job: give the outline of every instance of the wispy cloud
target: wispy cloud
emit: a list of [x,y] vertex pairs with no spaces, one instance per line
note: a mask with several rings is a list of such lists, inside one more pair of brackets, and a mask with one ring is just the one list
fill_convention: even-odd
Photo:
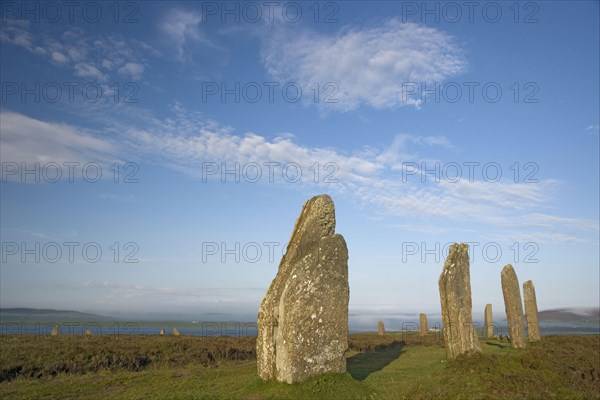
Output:
[[145,68],[144,64],[132,62],[128,62],[118,69],[118,73],[123,76],[138,80],[142,78]]
[[172,44],[176,50],[179,61],[183,62],[188,61],[191,57],[194,46],[199,44],[212,45],[212,42],[201,32],[200,27],[202,20],[202,14],[196,11],[175,8],[168,11],[159,24],[159,28]]
[[81,283],[81,288],[98,290],[124,300],[129,299],[144,299],[154,302],[158,296],[162,302],[166,302],[179,303],[183,302],[222,303],[239,303],[249,299],[256,300],[263,292],[265,288],[256,288],[252,287],[242,288],[189,287],[187,288],[177,288],[166,286],[156,286],[141,284],[126,284],[110,281],[86,281]]
[[546,231],[523,232],[523,229],[515,229],[515,230],[505,233],[498,234],[494,236],[494,240],[503,241],[510,243],[516,242],[521,243],[534,243],[538,244],[543,243],[581,243],[589,241],[581,236],[581,235],[574,232],[559,232],[554,229],[550,229]]
[[76,76],[84,78],[92,78],[101,81],[107,81],[107,76],[101,72],[98,68],[88,63],[79,63],[74,66],[74,71]]
[[125,202],[130,203],[128,202],[133,202],[135,199],[133,195],[123,195],[111,193],[103,193],[98,197],[103,200]]
[[92,78],[100,82],[104,82],[121,77],[130,79],[141,80],[148,65],[147,56],[159,56],[159,52],[147,43],[133,39],[125,39],[118,34],[106,35],[92,35],[75,27],[63,32],[37,32],[29,21],[9,20],[3,23],[3,28],[0,34],[0,43],[19,46],[34,54],[47,59],[51,64],[61,67],[71,68],[77,77]]
[[[290,186],[304,190],[334,192],[346,195],[364,205],[372,206],[374,212],[397,217],[441,218],[440,221],[466,221],[483,224],[500,230],[499,236],[505,232],[532,229],[544,232],[537,237],[545,241],[578,241],[597,226],[596,221],[543,214],[538,211],[548,208],[562,184],[558,180],[546,179],[534,184],[518,183],[505,179],[497,182],[462,179],[456,182],[430,180],[424,185],[420,180],[406,181],[398,171],[403,162],[424,160],[425,156],[416,150],[420,149],[428,155],[431,146],[449,149],[454,147],[444,136],[424,136],[401,134],[385,149],[365,148],[347,154],[331,148],[308,147],[295,142],[293,135],[286,134],[270,139],[255,133],[248,133],[242,136],[235,135],[232,129],[214,123],[208,124],[198,115],[192,116],[177,106],[180,115],[176,124],[162,125],[143,130],[134,128],[127,131],[127,135],[142,151],[159,158],[159,163],[197,178],[207,178],[202,173],[204,163],[216,163],[220,169],[222,163],[238,163],[242,166],[248,163],[264,164],[270,162],[280,163],[274,168],[275,176],[281,176],[281,167],[288,163],[295,163],[306,173],[317,161],[321,165],[329,163],[335,166],[334,183],[326,183],[322,179],[315,183],[313,174],[304,175],[300,181]],[[208,179],[221,179],[218,173]],[[289,183],[280,179],[278,183]]]
[[541,214],[534,213],[528,216],[525,223],[531,224],[535,224],[541,227],[549,227],[557,225],[562,225],[567,226],[573,229],[592,231],[599,231],[599,221],[589,219],[571,218],[556,216],[555,215]]
[[389,19],[375,26],[361,27],[345,27],[333,35],[321,33],[298,27],[289,28],[289,24],[275,25],[275,32],[270,32],[263,45],[262,60],[270,76],[281,81],[296,82],[307,90],[316,83],[323,85],[332,81],[339,90],[330,99],[337,99],[337,103],[318,103],[327,108],[343,111],[353,110],[363,105],[379,109],[394,108],[405,105],[420,106],[421,100],[410,95],[408,83],[427,83],[438,82],[465,71],[467,64],[462,51],[453,37],[437,29],[414,23],[403,23],[397,19]]
[[[401,224],[414,224],[413,218],[418,218],[421,224],[432,225],[434,220],[451,224],[460,221],[484,225],[487,232],[496,232],[498,237],[515,232],[537,237],[541,241],[574,241],[587,240],[598,232],[598,221],[555,215],[548,213],[561,184],[558,180],[546,179],[534,184],[518,183],[505,179],[495,182],[463,179],[456,182],[429,180],[424,184],[420,179],[405,180],[398,169],[402,162],[412,162],[424,160],[432,147],[454,148],[444,136],[424,136],[401,134],[386,148],[378,149],[370,147],[344,153],[334,148],[310,147],[296,142],[293,135],[286,133],[271,139],[253,132],[236,136],[232,128],[207,119],[200,113],[188,111],[179,104],[172,106],[172,117],[164,119],[148,119],[144,128],[122,122],[119,144],[126,148],[128,155],[151,160],[160,165],[199,179],[221,179],[221,173],[207,175],[204,168],[210,163],[220,169],[225,164],[229,169],[237,162],[240,169],[252,162],[264,169],[267,163],[277,163],[273,168],[275,180],[271,181],[266,172],[260,182],[278,184],[308,193],[321,192],[339,193],[369,208],[373,214],[406,218]],[[2,139],[2,157],[16,161],[72,160],[116,157],[120,149],[108,141],[72,126],[40,121],[15,113],[2,113],[3,132]],[[283,179],[283,167],[293,164],[304,173],[298,180]],[[316,181],[313,173],[315,162],[320,166],[321,173]],[[129,200],[106,194],[105,200]]]
[[54,162],[60,164],[67,162],[73,162],[86,163],[91,161],[107,163],[116,160],[120,147],[108,139],[96,136],[88,131],[68,124],[38,120],[19,113],[4,111],[0,113],[2,129],[0,154],[3,162],[28,163],[30,168],[33,163],[43,163]]
[[8,19],[3,21],[3,25],[0,31],[0,42],[7,44],[11,44],[23,47],[33,53],[41,54],[45,54],[46,50],[41,47],[34,45],[32,34],[28,30],[30,23],[24,20],[14,20]]
[[594,134],[600,132],[600,125],[596,124],[597,125],[590,125],[583,130],[586,131],[590,134]]
[[[452,230],[448,227],[444,227],[435,225],[401,224],[393,224],[392,227],[400,229],[407,232],[415,232],[431,234],[440,234],[448,232]],[[457,228],[452,228],[453,232],[457,230]]]
[[0,231],[12,235],[16,235],[17,238],[21,236],[27,239],[39,240],[40,239],[50,242],[61,242],[74,240],[80,238],[79,232],[75,230],[56,232],[49,233],[30,230],[18,228],[0,228]]

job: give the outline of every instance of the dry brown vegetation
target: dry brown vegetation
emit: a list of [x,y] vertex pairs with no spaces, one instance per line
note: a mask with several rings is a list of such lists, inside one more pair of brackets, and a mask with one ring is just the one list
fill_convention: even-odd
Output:
[[150,366],[167,367],[187,365],[191,363],[196,363],[215,368],[221,360],[244,360],[256,358],[255,337],[237,337],[147,336],[143,335],[129,336],[59,336],[55,337],[30,335],[5,335],[0,338],[0,383],[20,376],[39,378],[65,373],[81,374],[103,370],[116,371],[116,370],[139,371]]

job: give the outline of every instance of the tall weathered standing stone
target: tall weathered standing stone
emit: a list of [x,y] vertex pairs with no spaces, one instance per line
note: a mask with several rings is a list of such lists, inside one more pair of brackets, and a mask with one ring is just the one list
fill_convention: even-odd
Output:
[[535,288],[532,281],[530,280],[523,284],[523,292],[525,307],[525,312],[527,324],[528,336],[528,341],[540,341],[540,333],[539,324],[537,303],[535,291]]
[[501,273],[501,281],[507,319],[508,325],[508,330],[512,348],[523,348],[526,346],[524,324],[523,309],[520,292],[520,288],[517,276],[511,264],[507,264],[503,269]]
[[493,338],[494,334],[493,318],[492,309],[492,305],[490,304],[486,304],[485,309],[484,318],[484,322],[483,337],[487,339],[489,338]]
[[346,372],[345,352],[347,348],[349,287],[348,282],[348,253],[344,238],[335,232],[335,211],[332,199],[325,194],[311,198],[306,202],[297,220],[285,254],[280,262],[278,271],[261,304],[258,315],[257,368],[260,378],[264,380],[274,379],[289,383],[301,381],[311,376],[332,372]]
[[427,318],[426,314],[422,313],[420,315],[420,336],[426,336],[427,334],[428,329],[427,322]]
[[383,321],[378,321],[378,334],[379,336],[383,336],[385,333],[385,326]]
[[481,351],[477,335],[472,323],[472,306],[469,264],[468,245],[463,243],[459,244],[455,243],[451,246],[438,282],[440,292],[443,326],[443,333],[447,357],[454,358],[461,354]]

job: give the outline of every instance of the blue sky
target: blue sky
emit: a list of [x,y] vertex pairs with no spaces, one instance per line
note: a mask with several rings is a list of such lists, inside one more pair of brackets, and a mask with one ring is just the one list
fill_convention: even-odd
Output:
[[599,2],[483,2],[471,9],[441,2],[360,2],[281,3],[270,7],[262,3],[158,2],[87,3],[71,10],[60,4],[3,2],[1,19],[1,211],[2,259],[0,291],[1,307],[37,307],[82,310],[118,316],[253,320],[277,266],[303,202],[318,193],[330,193],[336,205],[337,229],[349,246],[350,324],[368,326],[379,318],[395,324],[420,312],[440,315],[437,281],[449,242],[471,242],[471,279],[475,317],[490,303],[503,319],[500,271],[505,264],[513,263],[520,281],[534,280],[540,309],[597,306],[599,299],[599,142]]

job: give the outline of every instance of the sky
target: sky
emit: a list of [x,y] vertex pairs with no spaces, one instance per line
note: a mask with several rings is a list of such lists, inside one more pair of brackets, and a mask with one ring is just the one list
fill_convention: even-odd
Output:
[[599,305],[599,5],[598,1],[478,2],[134,2],[1,2],[0,56],[1,80],[0,138],[2,173],[0,203],[2,253],[0,306],[68,309],[129,318],[255,321],[258,307],[275,273],[304,202],[316,194],[329,193],[336,205],[337,233],[343,234],[349,249],[350,327],[371,326],[380,318],[393,327],[423,311],[435,318],[440,315],[438,280],[450,243],[469,242],[473,314],[480,319],[487,302],[504,319],[500,272],[505,264],[513,264],[520,282],[534,281],[539,310],[563,307],[593,307]]

